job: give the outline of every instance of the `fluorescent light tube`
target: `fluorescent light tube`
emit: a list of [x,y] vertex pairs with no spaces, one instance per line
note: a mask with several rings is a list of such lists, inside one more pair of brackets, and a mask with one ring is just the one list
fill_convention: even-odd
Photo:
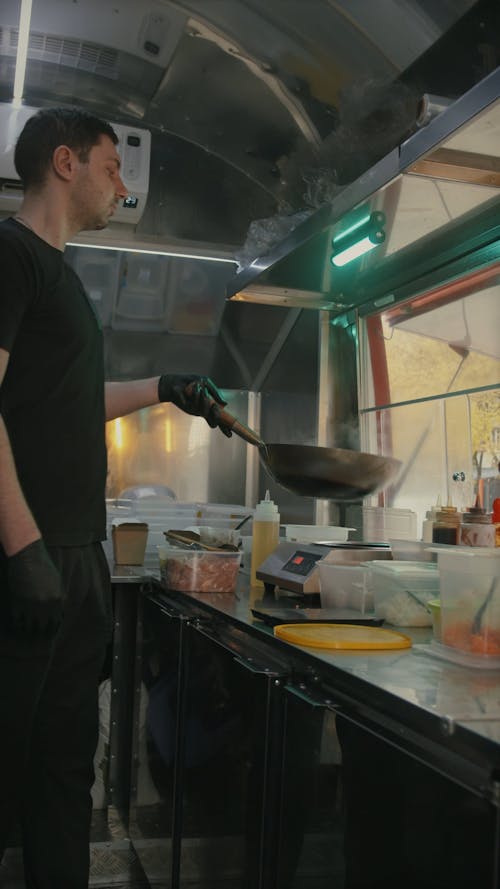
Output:
[[378,245],[381,242],[373,242],[368,235],[366,237],[355,243],[331,257],[332,264],[338,267],[342,267],[351,261],[366,253]]
[[115,251],[154,255],[159,255],[180,258],[227,263],[236,265],[236,260],[233,258],[196,254],[181,250],[154,248],[149,249],[127,246],[118,246],[112,243],[92,244],[86,243],[82,241],[75,240],[67,243],[68,246],[84,247],[90,249],[117,250]]
[[32,0],[21,0],[21,8],[20,12],[18,41],[13,98],[12,104],[19,106],[23,97],[26,69],[32,7]]

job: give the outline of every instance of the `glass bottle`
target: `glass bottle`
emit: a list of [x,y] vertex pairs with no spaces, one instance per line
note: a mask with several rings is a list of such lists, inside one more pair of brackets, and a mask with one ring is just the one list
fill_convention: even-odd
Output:
[[478,506],[473,506],[463,514],[459,532],[459,543],[464,546],[470,546],[495,547],[495,526],[492,522],[492,514],[486,512],[486,510]]
[[456,507],[449,505],[437,509],[432,531],[432,542],[443,544],[457,544],[458,540],[458,534],[461,516]]

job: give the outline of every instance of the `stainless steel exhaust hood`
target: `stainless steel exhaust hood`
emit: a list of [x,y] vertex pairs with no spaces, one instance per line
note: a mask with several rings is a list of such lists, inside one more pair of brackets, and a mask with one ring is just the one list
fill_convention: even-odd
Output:
[[[78,243],[110,249],[148,250],[207,259],[237,260],[252,222],[302,211],[304,207],[313,214],[267,256],[259,249],[249,256],[263,255],[240,274],[230,290],[236,304],[226,306],[226,315],[248,315],[236,298],[247,301],[254,286],[253,298],[270,317],[269,304],[339,310],[353,301],[328,268],[329,242],[337,221],[359,201],[392,181],[394,188],[385,187],[387,202],[396,202],[397,183],[400,172],[423,157],[426,145],[405,160],[398,147],[415,125],[416,105],[424,93],[453,99],[490,71],[495,59],[498,12],[497,0],[400,0],[382,4],[295,0],[115,0],[109,5],[98,0],[32,0],[23,104],[35,107],[74,103],[113,121],[150,130],[152,137],[149,196],[139,225],[79,237]],[[0,103],[12,101],[19,41],[19,0],[2,0],[0,7]],[[217,293],[217,312],[226,298],[225,288]],[[266,334],[266,322],[255,326],[262,341]]]
[[[433,232],[437,233],[447,225],[478,214],[500,199],[500,67],[470,90],[341,192],[331,205],[325,205],[292,231],[287,238],[239,272],[229,283],[227,293],[230,300],[343,311],[353,307],[353,279],[366,269],[377,270],[391,257]],[[383,210],[387,220],[387,237],[384,245],[372,251],[352,266],[336,269],[331,265],[332,240],[344,222],[361,205],[370,210]],[[485,230],[485,240],[492,236]]]

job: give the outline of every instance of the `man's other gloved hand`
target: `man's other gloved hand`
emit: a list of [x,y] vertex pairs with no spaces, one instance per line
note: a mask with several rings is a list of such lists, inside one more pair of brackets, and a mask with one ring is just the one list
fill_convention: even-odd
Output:
[[192,375],[163,375],[159,377],[158,389],[159,401],[164,402],[171,402],[188,414],[203,417],[211,428],[220,427],[222,432],[229,438],[232,434],[230,429],[221,422],[218,405],[224,406],[228,403],[223,399],[221,393],[209,377],[190,374]]
[[63,618],[63,594],[61,578],[47,551],[43,540],[38,539],[7,559],[7,572],[10,612],[13,632],[27,636],[53,636],[57,631]]

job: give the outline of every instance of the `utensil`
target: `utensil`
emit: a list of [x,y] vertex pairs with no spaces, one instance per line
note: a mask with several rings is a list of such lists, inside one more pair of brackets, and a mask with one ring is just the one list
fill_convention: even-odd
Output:
[[252,518],[252,514],[249,514],[243,518],[235,527],[234,530],[237,531],[241,529],[244,525],[248,521]]
[[184,531],[170,530],[163,533],[167,540],[177,543],[180,543],[187,548],[191,549],[218,552],[222,551],[237,552],[240,550],[234,544],[226,543],[218,545],[213,545],[201,542],[199,534],[186,530]]
[[495,587],[500,580],[500,578],[493,578],[488,591],[484,600],[476,613],[472,623],[471,634],[475,635],[480,633],[482,619],[485,611],[493,595]]
[[257,433],[224,409],[219,408],[221,422],[246,441],[258,447],[261,461],[272,478],[281,485],[296,494],[340,501],[351,501],[360,499],[386,486],[396,475],[402,464],[396,459],[345,449],[293,444],[265,443]]

